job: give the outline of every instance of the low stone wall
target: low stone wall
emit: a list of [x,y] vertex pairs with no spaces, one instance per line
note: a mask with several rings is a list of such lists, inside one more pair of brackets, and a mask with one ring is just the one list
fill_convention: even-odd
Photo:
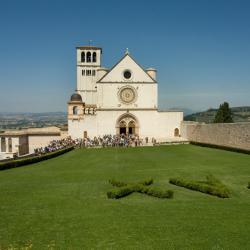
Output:
[[250,150],[250,122],[238,123],[222,123],[208,124],[193,122],[182,122],[181,129],[181,136],[191,141],[205,143],[230,147],[245,149]]

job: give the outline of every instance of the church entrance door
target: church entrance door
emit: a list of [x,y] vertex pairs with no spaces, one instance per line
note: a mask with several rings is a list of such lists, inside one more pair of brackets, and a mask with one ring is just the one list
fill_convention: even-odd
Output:
[[119,134],[121,135],[122,134],[126,134],[127,131],[126,130],[127,125],[126,121],[122,120],[119,122]]
[[117,120],[117,124],[116,126],[117,130],[117,134],[122,135],[120,134],[132,135],[136,135],[140,134],[138,132],[139,129],[137,120],[133,115],[129,114],[124,114]]
[[135,124],[133,120],[131,120],[128,125],[128,134],[133,135],[135,134]]
[[124,127],[120,127],[120,136],[122,134],[126,134],[126,128]]

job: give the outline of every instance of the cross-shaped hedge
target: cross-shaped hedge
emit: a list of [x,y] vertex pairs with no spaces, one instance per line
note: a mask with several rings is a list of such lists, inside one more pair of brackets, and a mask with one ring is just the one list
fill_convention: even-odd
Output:
[[135,183],[127,183],[114,180],[109,180],[109,183],[113,185],[115,188],[107,192],[108,199],[109,198],[114,199],[118,199],[126,196],[132,193],[136,192],[141,193],[160,198],[173,198],[173,191],[171,190],[164,190],[159,187],[151,186],[149,185],[153,184],[153,179],[149,179],[144,181]]

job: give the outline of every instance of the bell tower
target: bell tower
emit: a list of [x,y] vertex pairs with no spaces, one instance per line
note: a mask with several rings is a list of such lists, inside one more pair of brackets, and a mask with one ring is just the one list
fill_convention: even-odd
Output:
[[90,105],[95,105],[97,102],[97,87],[96,83],[97,79],[97,70],[100,69],[101,65],[101,59],[102,49],[98,47],[92,46],[81,46],[76,48],[77,52],[77,87],[76,92],[81,95],[83,102]]

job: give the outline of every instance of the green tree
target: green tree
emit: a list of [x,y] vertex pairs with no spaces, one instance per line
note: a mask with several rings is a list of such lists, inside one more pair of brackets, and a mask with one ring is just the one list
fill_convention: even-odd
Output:
[[230,110],[229,105],[227,102],[223,102],[225,103],[221,104],[216,114],[214,121],[214,123],[232,123],[233,121],[231,109]]

